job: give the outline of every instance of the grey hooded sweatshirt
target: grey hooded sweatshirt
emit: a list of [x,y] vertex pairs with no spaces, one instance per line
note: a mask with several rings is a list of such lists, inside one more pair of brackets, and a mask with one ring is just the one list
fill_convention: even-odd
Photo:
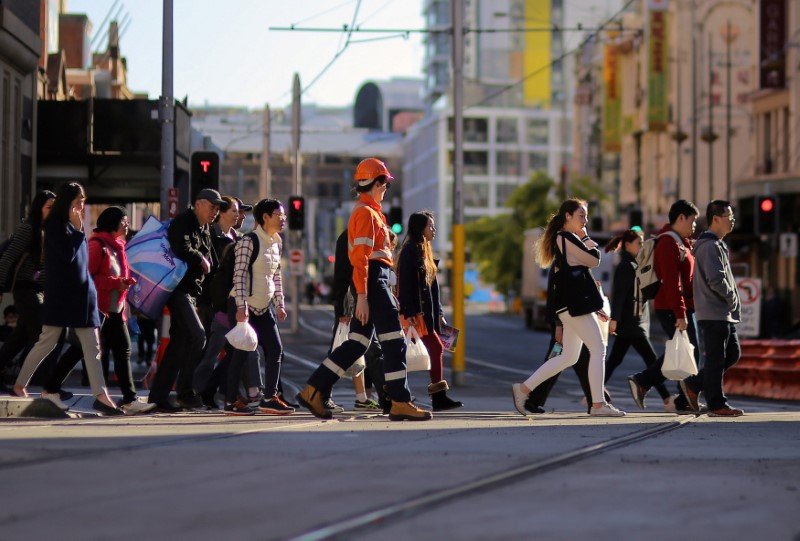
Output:
[[730,263],[728,247],[717,235],[710,231],[706,231],[699,237],[694,246],[693,251],[696,268],[693,292],[696,318],[698,321],[705,320],[727,321],[734,323],[739,323],[741,316],[740,312],[741,306],[738,291]]

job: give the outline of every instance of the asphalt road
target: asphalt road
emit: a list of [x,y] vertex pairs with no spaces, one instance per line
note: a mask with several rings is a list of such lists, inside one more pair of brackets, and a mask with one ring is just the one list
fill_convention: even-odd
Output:
[[[800,539],[800,404],[734,399],[748,414],[733,420],[659,413],[658,407],[636,412],[623,377],[639,368],[641,360],[629,356],[609,386],[616,403],[630,414],[622,419],[593,419],[585,415],[573,374],[565,374],[547,404],[558,412],[526,418],[512,412],[509,385],[526,377],[541,361],[548,336],[523,330],[520,321],[509,316],[469,315],[467,385],[450,393],[467,404],[464,409],[435,415],[429,423],[392,423],[382,416],[349,412],[324,423],[303,412],[287,417],[227,418],[218,414],[194,413],[126,418],[89,418],[59,421],[23,420],[0,422],[0,463],[6,496],[0,512],[0,539],[40,538],[77,539],[398,539],[703,539]],[[303,314],[304,331],[298,336],[285,336],[284,380],[288,387],[300,385],[325,354],[332,317],[326,309],[308,309]],[[349,382],[340,382],[333,397],[347,408],[354,400]],[[425,399],[426,374],[412,374],[411,386],[421,402]],[[88,411],[89,397],[77,397],[72,409]]]

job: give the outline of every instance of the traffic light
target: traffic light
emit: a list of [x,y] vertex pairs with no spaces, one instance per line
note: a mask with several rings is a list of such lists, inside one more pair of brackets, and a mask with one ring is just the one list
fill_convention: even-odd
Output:
[[777,230],[777,223],[778,205],[776,197],[772,196],[761,196],[756,198],[757,230],[757,234],[763,235],[774,234]]
[[643,214],[642,210],[638,209],[631,209],[629,212],[629,227],[632,228],[638,227],[641,231],[643,224]]
[[219,155],[215,152],[205,151],[194,152],[191,156],[191,175],[192,199],[202,189],[209,188],[219,190],[219,178],[220,162]]
[[288,203],[288,225],[290,230],[303,230],[305,225],[305,204],[304,197],[300,196],[290,196]]
[[389,213],[389,224],[392,230],[395,234],[399,235],[404,231],[403,222],[403,216],[402,207],[396,206],[391,206]]

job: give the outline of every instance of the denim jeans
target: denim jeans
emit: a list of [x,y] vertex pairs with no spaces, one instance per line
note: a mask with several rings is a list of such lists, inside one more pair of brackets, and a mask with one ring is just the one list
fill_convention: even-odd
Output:
[[175,291],[167,303],[170,313],[170,340],[155,376],[149,396],[149,402],[165,401],[168,397],[171,389],[177,378],[177,390],[178,396],[187,398],[194,395],[192,380],[195,369],[200,360],[206,339],[205,333],[195,307],[195,300],[190,294],[180,291]]
[[740,358],[741,350],[735,324],[725,321],[703,320],[699,322],[703,345],[704,369],[704,391],[709,411],[725,407],[728,403],[723,391],[723,376],[725,371],[735,364]]
[[[634,376],[637,382],[646,389],[648,389],[667,380],[662,373],[662,369],[664,357],[663,355],[658,358],[657,362],[649,366],[648,368]],[[697,328],[694,310],[687,310],[687,332],[690,341],[695,348],[694,353],[696,363],[700,366],[699,345],[697,334]],[[661,325],[669,340],[672,338],[676,329],[675,324],[677,319],[671,310],[656,310],[656,314]],[[698,393],[703,390],[703,381],[704,375],[703,370],[701,367],[698,374],[685,379],[686,384],[693,390]]]
[[[258,343],[264,353],[264,394],[267,399],[271,398],[277,393],[283,354],[281,339],[276,318],[272,308],[259,316],[250,311],[248,321],[258,336]],[[232,348],[231,362],[228,366],[226,392],[226,402],[232,403],[236,400],[245,365],[251,353],[249,352]],[[234,299],[229,299],[229,306],[228,310],[229,322],[233,327],[236,323],[236,305]]]

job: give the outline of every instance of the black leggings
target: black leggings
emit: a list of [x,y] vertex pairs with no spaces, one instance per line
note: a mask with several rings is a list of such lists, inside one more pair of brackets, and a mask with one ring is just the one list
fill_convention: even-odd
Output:
[[[100,330],[101,345],[105,355],[109,352],[114,356],[114,369],[123,398],[123,404],[133,401],[136,397],[136,390],[133,379],[130,362],[131,352],[131,342],[127,324],[123,319],[121,313],[110,313],[105,317]],[[108,366],[107,358],[104,364]]]
[[[648,337],[644,330],[641,326],[634,324],[629,324],[617,329],[617,333],[612,347],[610,353],[606,358],[605,377],[605,382],[608,382],[617,367],[621,364],[628,349],[632,346],[641,357],[648,368],[659,360]],[[653,386],[657,391],[663,400],[669,398],[671,395],[663,383],[659,383]]]

